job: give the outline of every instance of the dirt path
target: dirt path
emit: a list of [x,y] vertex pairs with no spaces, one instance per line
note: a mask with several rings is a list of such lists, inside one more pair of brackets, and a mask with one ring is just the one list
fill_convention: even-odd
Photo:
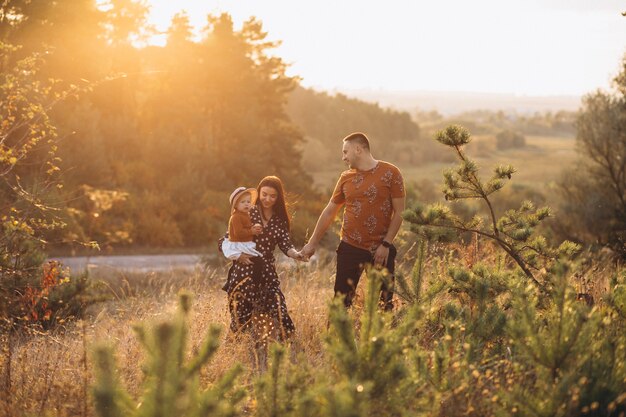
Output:
[[60,261],[64,266],[69,267],[72,272],[78,273],[87,269],[91,272],[98,269],[107,269],[131,271],[137,272],[166,271],[178,269],[193,269],[197,267],[202,267],[202,255],[191,255],[177,254],[175,255],[143,255],[121,256],[103,256],[81,257],[55,257],[50,259]]

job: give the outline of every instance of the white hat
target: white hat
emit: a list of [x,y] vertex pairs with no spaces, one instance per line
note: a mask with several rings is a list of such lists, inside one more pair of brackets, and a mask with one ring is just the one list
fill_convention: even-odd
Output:
[[258,194],[256,188],[237,187],[230,195],[229,200],[231,207],[231,211],[235,207],[240,197],[247,193],[251,194],[251,203],[254,205],[256,202],[257,196]]

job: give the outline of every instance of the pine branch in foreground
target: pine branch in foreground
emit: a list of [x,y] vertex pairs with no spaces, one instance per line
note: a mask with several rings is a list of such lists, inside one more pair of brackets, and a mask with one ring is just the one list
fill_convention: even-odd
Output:
[[190,308],[190,294],[182,293],[179,297],[179,307],[174,320],[161,322],[150,328],[143,325],[136,326],[135,330],[145,351],[146,359],[143,367],[145,375],[142,386],[142,393],[138,401],[134,401],[119,381],[114,363],[113,350],[106,346],[97,346],[94,352],[95,382],[93,389],[96,414],[101,417],[142,417],[179,416],[183,417],[220,416],[237,416],[237,405],[245,396],[243,389],[234,387],[236,379],[242,370],[239,365],[233,368],[207,389],[201,389],[199,381],[200,369],[210,360],[217,350],[220,330],[212,325],[199,351],[190,361],[185,361],[187,341],[187,318]]

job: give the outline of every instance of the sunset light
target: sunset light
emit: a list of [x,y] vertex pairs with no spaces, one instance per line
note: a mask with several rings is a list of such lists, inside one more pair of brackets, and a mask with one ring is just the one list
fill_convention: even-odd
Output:
[[0,0],[0,417],[535,417],[626,416],[626,3],[616,0]]
[[337,2],[332,0],[287,2],[275,0],[259,1],[237,1],[151,0],[151,21],[162,30],[166,28],[172,15],[184,8],[197,30],[205,25],[207,13],[230,13],[237,24],[254,15],[262,21],[270,39],[283,42],[275,52],[292,64],[289,73],[302,77],[304,85],[339,91],[360,89],[497,92],[530,95],[578,95],[606,84],[618,70],[617,61],[625,51],[626,25],[620,13],[624,5],[622,1],[608,0],[590,2],[579,0],[522,1],[510,0],[451,1],[445,2],[404,0],[387,2],[350,0]]

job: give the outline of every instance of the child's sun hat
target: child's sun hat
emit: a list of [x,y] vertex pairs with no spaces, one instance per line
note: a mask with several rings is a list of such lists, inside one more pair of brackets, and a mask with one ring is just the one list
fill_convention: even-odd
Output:
[[251,205],[255,205],[258,194],[257,190],[255,188],[237,187],[231,194],[229,198],[230,206],[233,211],[238,202],[241,197],[246,194],[249,193],[251,197]]

